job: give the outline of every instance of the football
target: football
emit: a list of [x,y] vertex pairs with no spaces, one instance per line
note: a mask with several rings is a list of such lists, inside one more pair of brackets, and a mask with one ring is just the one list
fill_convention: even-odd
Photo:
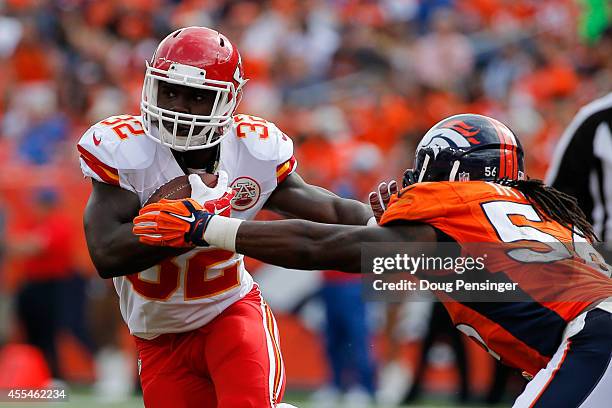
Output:
[[[191,197],[191,186],[187,175],[181,175],[171,180],[154,191],[144,204],[146,205],[157,202],[163,199],[179,199]],[[219,176],[207,173],[200,173],[199,175],[205,184],[210,187],[216,187],[218,177]]]

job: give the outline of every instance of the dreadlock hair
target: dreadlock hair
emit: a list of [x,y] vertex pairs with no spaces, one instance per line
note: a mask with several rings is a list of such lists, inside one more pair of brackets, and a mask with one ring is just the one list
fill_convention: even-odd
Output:
[[536,179],[520,180],[513,180],[506,178],[494,181],[497,183],[504,186],[515,188],[525,195],[534,207],[539,216],[556,222],[573,232],[575,227],[577,227],[577,233],[592,242],[600,241],[593,230],[592,225],[588,222],[584,213],[580,208],[576,198],[544,184],[541,180]]

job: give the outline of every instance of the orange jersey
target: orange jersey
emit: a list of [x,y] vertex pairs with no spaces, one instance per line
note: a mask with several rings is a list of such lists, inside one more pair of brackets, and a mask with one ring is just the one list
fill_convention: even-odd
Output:
[[503,302],[467,302],[455,300],[452,294],[435,292],[437,296],[443,301],[456,327],[486,348],[493,356],[507,364],[534,374],[546,365],[560,344],[566,324],[580,314],[589,304],[612,296],[612,281],[609,277],[608,267],[586,240],[556,222],[542,218],[531,203],[518,190],[490,182],[473,181],[469,182],[442,182],[420,183],[409,186],[393,197],[381,221],[381,225],[400,220],[429,224],[447,235],[459,244],[463,251],[478,247],[496,252],[485,260],[486,272],[502,280],[515,283],[527,301]]

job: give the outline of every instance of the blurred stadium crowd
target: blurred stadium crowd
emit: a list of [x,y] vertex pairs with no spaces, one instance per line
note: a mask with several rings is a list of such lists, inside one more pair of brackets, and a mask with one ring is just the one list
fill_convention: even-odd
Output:
[[138,114],[145,60],[150,58],[159,40],[175,28],[193,25],[210,26],[227,35],[240,49],[249,82],[239,111],[272,120],[295,141],[300,174],[311,183],[321,185],[347,197],[363,199],[380,180],[396,177],[412,162],[412,151],[425,130],[442,118],[460,112],[482,113],[504,121],[519,134],[526,148],[528,173],[542,179],[560,134],[581,105],[610,90],[612,82],[612,35],[609,4],[603,0],[259,0],[197,0],[175,1],[153,0],[90,1],[76,0],[0,0],[0,209],[4,214],[0,223],[6,248],[1,274],[3,298],[32,276],[32,254],[15,249],[26,245],[41,189],[57,192],[64,223],[70,227],[60,268],[78,270],[93,276],[82,236],[81,213],[90,187],[79,171],[75,142],[91,124],[118,113]]

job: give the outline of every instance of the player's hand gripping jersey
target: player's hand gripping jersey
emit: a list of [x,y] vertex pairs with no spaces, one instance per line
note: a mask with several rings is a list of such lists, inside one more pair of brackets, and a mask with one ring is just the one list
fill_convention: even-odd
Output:
[[[121,312],[132,334],[145,338],[152,338],[160,334],[189,331],[205,325],[229,306],[246,295],[252,289],[253,281],[243,264],[243,256],[215,248],[198,248],[139,273],[113,278],[120,301]],[[94,125],[84,134],[78,144],[81,167],[85,176],[131,191],[138,195],[142,206],[156,189],[176,177],[184,174],[175,159],[170,148],[155,142],[144,134],[140,117],[123,115],[109,118]],[[231,217],[251,220],[263,206],[278,184],[294,171],[297,165],[293,153],[293,142],[273,124],[254,116],[236,115],[229,135],[220,142],[220,169],[228,173],[230,186],[237,193],[232,201]]]
[[[518,190],[485,181],[466,182],[442,182],[420,183],[408,186],[393,198],[381,221],[382,225],[399,220],[427,223],[445,233],[465,249],[472,243],[485,243],[485,247],[502,249],[499,254],[485,261],[486,271],[498,279],[517,283],[523,299],[534,299],[530,302],[461,302],[453,299],[453,293],[435,293],[443,300],[457,328],[481,344],[497,359],[533,374],[545,366],[558,348],[568,322],[575,318],[591,303],[612,296],[612,285],[609,268],[586,240],[555,222],[541,218],[532,205]],[[523,249],[530,240],[527,251],[515,253],[510,257],[507,250],[513,243],[520,242]]]

